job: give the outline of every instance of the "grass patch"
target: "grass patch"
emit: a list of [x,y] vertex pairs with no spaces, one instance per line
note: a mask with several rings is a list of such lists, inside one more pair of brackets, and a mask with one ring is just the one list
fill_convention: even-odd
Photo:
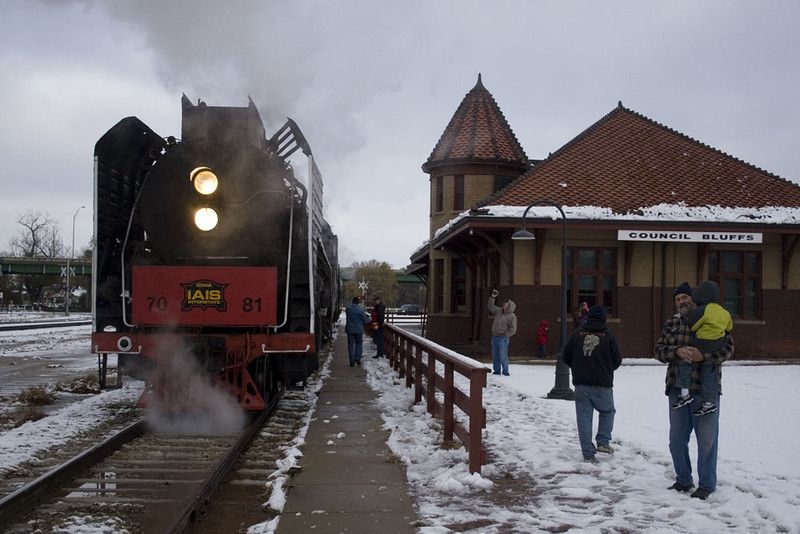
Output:
[[97,394],[101,393],[98,377],[96,373],[88,373],[87,375],[66,381],[59,382],[54,389],[59,392],[66,392],[76,394]]
[[0,414],[0,430],[9,430],[20,427],[27,422],[40,420],[46,416],[44,410],[39,406],[24,406],[16,409],[11,412],[8,412]]
[[54,404],[55,400],[55,395],[42,386],[33,386],[17,394],[17,401],[21,404],[27,406],[45,406]]

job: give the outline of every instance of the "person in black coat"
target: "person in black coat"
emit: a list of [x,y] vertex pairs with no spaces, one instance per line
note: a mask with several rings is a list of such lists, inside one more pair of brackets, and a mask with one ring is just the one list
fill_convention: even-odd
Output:
[[[596,452],[613,453],[610,443],[616,410],[614,406],[613,389],[614,372],[621,364],[622,359],[620,347],[615,336],[607,327],[605,310],[600,306],[593,306],[588,313],[585,325],[575,329],[563,350],[563,361],[572,371],[572,380],[575,387],[575,401],[577,425],[581,450],[586,461],[594,461]],[[594,410],[598,411],[598,427],[595,446],[592,439],[593,417]]]
[[376,355],[372,358],[379,358],[383,357],[383,328],[385,320],[385,306],[379,297],[375,296],[373,300],[373,322],[372,326],[373,330],[373,340],[377,348]]

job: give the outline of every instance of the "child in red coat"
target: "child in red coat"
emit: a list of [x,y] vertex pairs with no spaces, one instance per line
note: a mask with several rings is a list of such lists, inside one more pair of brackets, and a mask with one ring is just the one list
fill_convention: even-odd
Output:
[[547,354],[546,349],[547,342],[548,324],[547,320],[542,320],[540,323],[537,335],[538,353],[538,358],[546,358]]

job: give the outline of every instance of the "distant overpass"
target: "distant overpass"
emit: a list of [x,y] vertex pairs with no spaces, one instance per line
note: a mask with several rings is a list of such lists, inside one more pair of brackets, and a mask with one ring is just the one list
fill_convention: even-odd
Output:
[[67,273],[67,263],[69,260],[70,277],[75,276],[91,276],[92,272],[92,260],[83,258],[78,259],[56,258],[28,257],[0,257],[0,275],[9,275],[13,274],[30,275],[38,274],[47,275],[60,275],[65,277]]

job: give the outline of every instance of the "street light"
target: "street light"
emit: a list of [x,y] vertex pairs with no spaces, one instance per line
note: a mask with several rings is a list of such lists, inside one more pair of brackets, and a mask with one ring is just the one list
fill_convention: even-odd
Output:
[[82,204],[76,211],[73,216],[72,235],[72,242],[71,255],[67,258],[66,279],[65,308],[65,315],[69,315],[70,293],[70,262],[74,255],[75,226],[76,218],[79,211],[86,207]]
[[553,399],[574,400],[574,393],[570,387],[569,382],[570,370],[563,360],[563,353],[567,340],[567,265],[566,261],[567,249],[567,219],[561,206],[553,201],[544,199],[535,201],[528,205],[523,214],[521,229],[512,235],[512,240],[535,240],[535,235],[525,229],[525,219],[530,209],[534,206],[546,204],[556,207],[560,213],[563,220],[562,267],[562,288],[560,344],[557,356],[554,387],[546,396]]

